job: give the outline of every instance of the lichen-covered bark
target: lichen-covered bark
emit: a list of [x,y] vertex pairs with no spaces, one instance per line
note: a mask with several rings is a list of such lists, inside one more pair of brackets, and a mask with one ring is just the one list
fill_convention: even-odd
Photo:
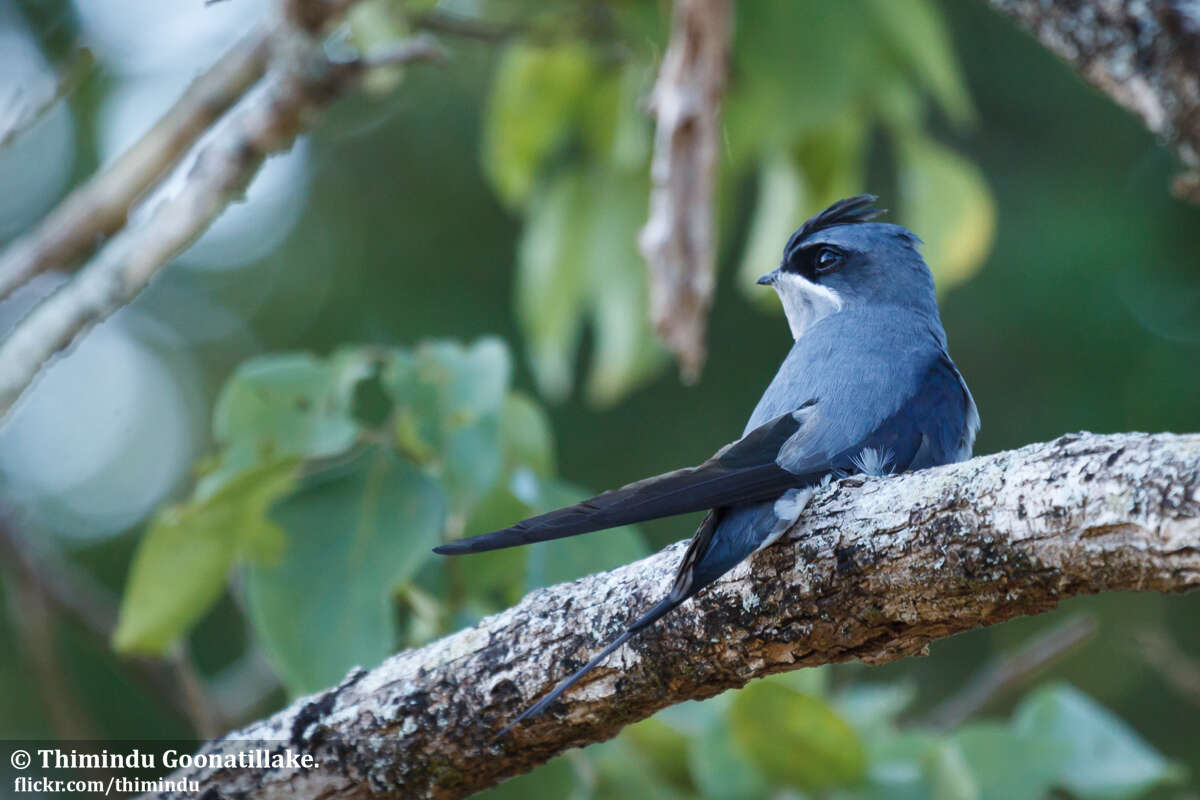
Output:
[[880,479],[847,479],[822,489],[784,540],[758,554],[620,651],[540,718],[521,725],[498,743],[489,741],[496,731],[664,593],[682,549],[682,543],[628,566],[531,593],[518,606],[420,649],[397,654],[372,671],[355,670],[339,687],[309,698],[206,748],[239,752],[250,742],[315,754],[323,766],[310,770],[226,770],[197,775],[202,788],[237,797],[356,797],[379,791],[400,797],[459,798],[529,769],[568,748],[610,738],[625,725],[682,700],[707,697],[769,673],[852,659],[876,664],[924,651],[932,640],[1020,615],[1046,612],[1068,596],[1112,590],[1184,591],[1200,586],[1200,435],[1079,434],[946,467]]
[[1176,148],[1189,170],[1176,181],[1176,193],[1200,203],[1200,4],[1193,0],[989,0],[990,4],[1017,21],[1049,49],[1069,62],[1084,78],[1142,119],[1148,129]]

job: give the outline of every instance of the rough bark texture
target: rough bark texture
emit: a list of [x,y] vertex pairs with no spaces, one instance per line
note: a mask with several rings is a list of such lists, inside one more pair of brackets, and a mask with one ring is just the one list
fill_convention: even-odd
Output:
[[522,725],[497,743],[488,741],[501,726],[585,659],[664,592],[682,550],[682,543],[626,567],[531,593],[516,607],[420,649],[398,654],[370,672],[356,669],[339,685],[207,746],[206,752],[241,752],[253,741],[276,750],[314,754],[322,766],[309,770],[219,770],[192,774],[202,789],[237,797],[362,797],[376,791],[399,797],[460,798],[529,769],[568,748],[610,738],[623,726],[676,702],[707,697],[769,673],[853,659],[877,664],[924,651],[932,640],[1020,615],[1045,612],[1072,595],[1118,590],[1184,591],[1200,586],[1200,435],[1079,434],[955,465],[884,479],[847,479],[822,489],[784,540],[758,554],[619,652],[541,717]]
[[714,190],[720,143],[720,101],[727,75],[733,21],[731,0],[675,0],[670,41],[648,104],[657,122],[651,171],[650,216],[640,235],[638,244],[650,270],[650,309],[652,321],[670,351],[678,358],[684,380],[696,380],[706,358],[705,331],[715,283]]
[[1200,3],[1195,0],[989,0],[991,5],[1016,20],[1049,49],[1072,64],[1082,76],[1121,105],[1139,115],[1149,130],[1176,148],[1189,170],[1176,181],[1175,193],[1200,203]]

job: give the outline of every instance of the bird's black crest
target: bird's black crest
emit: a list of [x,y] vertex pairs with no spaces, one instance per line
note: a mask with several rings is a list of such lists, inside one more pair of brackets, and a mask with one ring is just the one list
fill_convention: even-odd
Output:
[[818,231],[838,225],[864,223],[872,220],[886,211],[874,208],[877,196],[869,194],[863,194],[839,200],[804,223],[802,227],[793,234],[784,249],[785,257],[801,242]]

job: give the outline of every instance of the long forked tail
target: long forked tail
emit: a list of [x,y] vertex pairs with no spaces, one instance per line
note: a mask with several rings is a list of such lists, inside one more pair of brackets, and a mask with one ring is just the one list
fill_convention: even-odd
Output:
[[594,656],[582,667],[558,684],[550,693],[528,708],[496,734],[493,740],[501,738],[519,723],[528,718],[540,714],[590,671],[642,630],[648,627],[682,603],[687,597],[676,597],[673,592],[629,626],[626,630]]
[[725,516],[723,510],[712,510],[704,519],[694,535],[679,565],[669,594],[627,627],[625,631],[594,656],[582,667],[562,681],[548,694],[523,712],[499,732],[492,740],[498,739],[523,720],[541,713],[590,671],[639,632],[650,626],[694,595],[702,588],[732,566],[736,561],[721,564],[716,570],[698,570],[709,550],[718,525]]
[[505,529],[462,539],[434,548],[435,552],[446,555],[474,553],[556,539],[663,517],[774,497],[797,483],[798,477],[786,471],[769,459],[763,464],[730,464],[715,458],[698,467],[684,469],[650,478],[591,498],[582,502],[527,519]]

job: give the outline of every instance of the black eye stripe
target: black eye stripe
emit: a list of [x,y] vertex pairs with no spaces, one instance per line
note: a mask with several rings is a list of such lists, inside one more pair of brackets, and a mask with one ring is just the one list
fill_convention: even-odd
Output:
[[785,264],[790,262],[806,247],[799,241],[793,242],[795,243],[789,242],[783,254],[783,261]]
[[837,271],[845,262],[847,255],[840,247],[823,243],[816,243],[794,247],[787,253],[781,266],[781,271],[801,275],[810,280],[814,280],[821,276]]

